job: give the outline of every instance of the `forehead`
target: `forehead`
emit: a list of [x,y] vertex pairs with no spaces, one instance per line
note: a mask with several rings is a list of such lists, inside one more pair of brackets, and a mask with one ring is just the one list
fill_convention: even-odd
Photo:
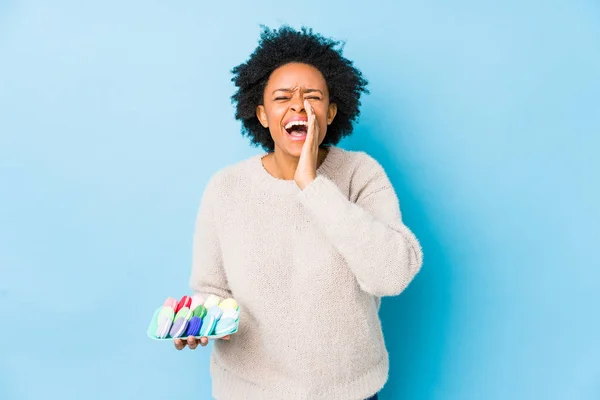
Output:
[[326,90],[327,86],[325,79],[319,70],[313,66],[301,63],[290,63],[280,67],[273,71],[268,80],[267,87],[271,89],[275,88],[294,88],[299,87],[303,88],[310,87],[316,89]]

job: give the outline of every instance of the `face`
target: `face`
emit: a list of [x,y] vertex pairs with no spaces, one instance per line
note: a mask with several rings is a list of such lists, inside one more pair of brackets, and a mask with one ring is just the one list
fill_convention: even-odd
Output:
[[307,112],[304,107],[304,99],[308,100],[314,110],[319,130],[319,144],[321,144],[326,134],[327,128],[336,116],[337,106],[329,101],[329,94],[326,82],[320,71],[313,66],[301,63],[289,63],[278,68],[270,76],[263,94],[263,105],[258,106],[256,112],[258,119],[264,127],[269,129],[272,138],[275,144],[275,151],[282,152],[294,157],[299,157],[306,137]]

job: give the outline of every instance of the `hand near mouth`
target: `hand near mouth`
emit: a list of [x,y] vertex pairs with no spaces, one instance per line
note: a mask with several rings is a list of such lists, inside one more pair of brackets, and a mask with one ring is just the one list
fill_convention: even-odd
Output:
[[314,111],[308,100],[304,100],[304,107],[307,113],[308,121],[307,135],[303,145],[299,161],[294,177],[296,183],[302,190],[315,179],[317,175],[316,174],[319,150],[319,128]]

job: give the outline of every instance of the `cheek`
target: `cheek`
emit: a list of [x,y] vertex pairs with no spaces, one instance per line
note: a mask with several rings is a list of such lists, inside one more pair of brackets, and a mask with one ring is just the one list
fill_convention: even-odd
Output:
[[285,114],[285,109],[284,107],[273,105],[275,106],[271,106],[268,112],[268,118],[270,122],[270,123],[274,123],[279,124]]

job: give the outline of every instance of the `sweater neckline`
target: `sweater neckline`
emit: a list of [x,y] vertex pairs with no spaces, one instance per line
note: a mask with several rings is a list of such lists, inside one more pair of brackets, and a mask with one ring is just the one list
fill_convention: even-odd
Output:
[[[284,194],[297,194],[301,192],[301,190],[293,179],[290,180],[278,178],[272,175],[266,169],[263,164],[262,159],[270,153],[264,152],[253,157],[251,164],[253,171],[252,175],[256,178],[257,183],[267,190],[274,191]],[[327,146],[327,155],[321,164],[317,169],[317,176],[321,175],[330,176],[330,172],[332,171],[339,154],[341,150],[335,146]]]

